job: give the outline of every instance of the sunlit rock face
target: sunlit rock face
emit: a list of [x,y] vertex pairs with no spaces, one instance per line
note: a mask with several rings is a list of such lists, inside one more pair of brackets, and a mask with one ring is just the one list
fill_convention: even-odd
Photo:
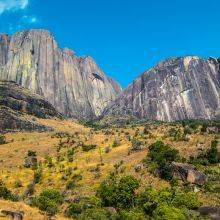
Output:
[[83,119],[92,119],[101,115],[107,104],[114,100],[120,89],[116,90],[112,84],[91,57],[79,57],[75,56],[74,52],[69,49],[59,49],[56,42],[49,32],[45,30],[31,30],[19,32],[10,37],[4,34],[0,35],[0,79],[5,80],[12,80],[38,94],[42,95],[60,112],[67,116]]
[[220,80],[219,63],[217,59],[211,58],[206,60],[191,56],[189,57],[171,58],[159,63],[157,66],[145,72],[141,75],[131,84],[122,93],[116,100],[112,106],[105,111],[105,114],[126,114],[151,120],[172,121],[187,119],[212,119],[220,116]]

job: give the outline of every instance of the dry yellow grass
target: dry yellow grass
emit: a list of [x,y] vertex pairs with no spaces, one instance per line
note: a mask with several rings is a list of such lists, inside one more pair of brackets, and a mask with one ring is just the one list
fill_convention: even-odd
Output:
[[[33,180],[33,170],[29,169],[23,167],[24,158],[28,150],[33,150],[37,152],[38,161],[43,161],[45,154],[56,156],[56,147],[60,140],[51,136],[57,132],[67,132],[72,135],[79,134],[75,136],[76,142],[82,141],[86,144],[96,144],[99,148],[83,153],[80,146],[77,152],[74,156],[74,162],[63,161],[51,168],[43,166],[43,178],[41,184],[36,184],[36,195],[43,189],[50,188],[65,190],[65,186],[68,179],[64,181],[65,172],[60,172],[60,166],[62,165],[64,170],[71,168],[76,168],[71,172],[82,175],[82,180],[79,181],[76,190],[71,191],[71,196],[78,195],[90,195],[94,193],[100,182],[106,178],[109,172],[113,170],[115,164],[123,161],[124,174],[130,174],[135,176],[141,180],[143,186],[150,183],[159,188],[170,185],[165,181],[154,177],[145,169],[137,174],[134,169],[147,154],[147,148],[137,152],[128,155],[128,151],[131,144],[126,137],[126,133],[133,137],[137,129],[139,129],[139,134],[138,138],[145,142],[146,147],[157,140],[162,140],[180,151],[180,153],[183,157],[187,157],[196,153],[200,147],[200,142],[205,141],[204,148],[208,148],[215,135],[206,134],[204,137],[199,134],[193,134],[188,142],[175,142],[170,138],[166,138],[165,135],[169,127],[163,125],[157,126],[152,126],[150,136],[146,138],[141,136],[144,128],[141,125],[134,128],[128,127],[129,128],[108,129],[111,134],[106,134],[102,131],[93,131],[71,120],[39,119],[35,119],[40,123],[54,128],[54,132],[46,132],[42,133],[34,132],[27,132],[7,133],[6,138],[9,143],[1,146],[0,151],[0,179],[15,193],[22,195],[30,181]],[[91,168],[95,168],[100,162],[99,146],[102,153],[102,157],[104,165],[100,167],[100,176],[97,177],[94,172],[91,172]],[[111,145],[115,139],[121,140],[121,145],[113,149],[108,153],[103,153],[104,148]],[[19,179],[22,183],[22,187],[18,188],[14,188],[14,182]],[[29,211],[27,206],[23,205],[21,209],[28,213],[38,211],[34,209]],[[204,203],[211,203],[209,197]],[[10,209],[15,206],[8,202]],[[2,200],[0,206],[5,203]]]
[[[19,211],[24,213],[24,220],[45,220],[48,218],[42,213],[40,213],[38,209],[30,207],[30,206],[23,204],[25,203],[19,202],[13,202],[2,200],[0,200],[0,212],[1,214],[1,210],[7,210],[10,208],[11,211]],[[0,214],[0,220],[4,220],[11,219],[10,217],[4,216]],[[62,216],[58,215],[56,217],[57,220],[65,220],[66,218]]]

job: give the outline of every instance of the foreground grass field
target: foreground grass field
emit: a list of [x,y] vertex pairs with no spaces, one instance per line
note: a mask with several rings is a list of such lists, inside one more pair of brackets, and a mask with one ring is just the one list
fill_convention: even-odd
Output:
[[[56,189],[62,192],[66,200],[59,209],[56,219],[65,219],[64,212],[70,201],[78,197],[86,197],[94,195],[101,182],[107,178],[111,172],[117,170],[119,176],[126,175],[131,175],[137,178],[140,182],[140,186],[139,191],[143,190],[150,183],[154,188],[159,189],[170,186],[170,183],[156,176],[146,168],[142,168],[137,172],[137,167],[146,156],[148,152],[148,146],[157,141],[162,141],[175,149],[179,150],[180,156],[186,160],[191,156],[195,156],[199,152],[210,148],[211,141],[215,140],[219,140],[219,134],[215,132],[207,132],[201,133],[199,126],[193,130],[183,138],[175,134],[175,132],[182,134],[184,128],[179,124],[149,124],[118,127],[111,127],[100,129],[90,128],[71,120],[47,119],[34,119],[43,124],[52,127],[54,131],[41,133],[35,132],[21,132],[5,133],[6,144],[0,145],[0,179],[11,192],[21,197],[25,194],[28,186],[34,179],[36,169],[24,168],[24,160],[27,155],[28,151],[36,152],[38,163],[40,163],[41,176],[40,181],[35,184],[34,195],[38,196],[43,189]],[[6,209],[19,210],[25,212],[25,219],[33,219],[32,216],[36,219],[45,219],[44,213],[35,208],[32,208],[23,202],[12,202],[0,200],[0,209]],[[220,201],[219,194],[213,193],[205,193],[204,190],[199,190],[198,195],[200,200],[203,205],[217,205]],[[131,151],[132,144],[132,140],[137,140],[142,143],[142,147],[137,150]],[[206,168],[215,170],[219,176],[219,164]],[[204,171],[205,167],[201,165],[200,169]],[[174,130],[175,135],[171,134]]]

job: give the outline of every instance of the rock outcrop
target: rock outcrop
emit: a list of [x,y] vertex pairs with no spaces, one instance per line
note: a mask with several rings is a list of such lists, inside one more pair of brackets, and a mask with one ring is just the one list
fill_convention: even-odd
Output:
[[184,163],[181,163],[173,162],[171,165],[172,176],[175,178],[180,179],[184,182],[187,182],[192,184],[203,185],[206,181],[206,175],[196,169],[193,165]]
[[110,102],[114,100],[120,89],[110,80],[108,78],[96,64],[92,58],[88,56],[84,57],[79,57],[75,56],[74,52],[67,48],[63,49],[58,48],[57,43],[48,31],[44,30],[30,30],[19,32],[10,37],[4,34],[0,35],[0,79],[4,80],[15,81],[20,85],[36,93],[45,97],[58,111],[67,116],[83,119],[91,119],[96,118],[102,114],[103,110]]
[[50,118],[55,117],[60,118],[61,116],[49,102],[45,101],[43,97],[32,93],[28,90],[20,86],[14,82],[4,81],[0,81],[0,131],[11,130],[36,130],[43,131],[51,129],[38,123],[32,120],[33,116],[40,118]]
[[187,119],[209,119],[218,118],[220,113],[220,78],[219,63],[217,59],[211,58],[206,60],[196,57],[190,56],[188,57],[171,58],[159,63],[157,66],[145,72],[136,79],[133,83],[129,85],[107,110],[105,111],[103,115],[131,115],[139,118],[143,118],[151,120],[171,121],[175,121]]

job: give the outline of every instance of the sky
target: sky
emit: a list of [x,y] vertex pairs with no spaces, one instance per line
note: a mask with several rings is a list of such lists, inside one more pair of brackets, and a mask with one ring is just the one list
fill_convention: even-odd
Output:
[[11,34],[19,30],[34,28],[41,28],[48,29],[53,35],[61,48],[67,47],[73,49],[78,56],[87,55],[92,56],[97,63],[107,75],[112,77],[125,87],[144,71],[154,66],[157,62],[170,57],[192,55],[197,55],[201,57],[220,57],[220,0],[61,0],[0,0],[0,32]]

